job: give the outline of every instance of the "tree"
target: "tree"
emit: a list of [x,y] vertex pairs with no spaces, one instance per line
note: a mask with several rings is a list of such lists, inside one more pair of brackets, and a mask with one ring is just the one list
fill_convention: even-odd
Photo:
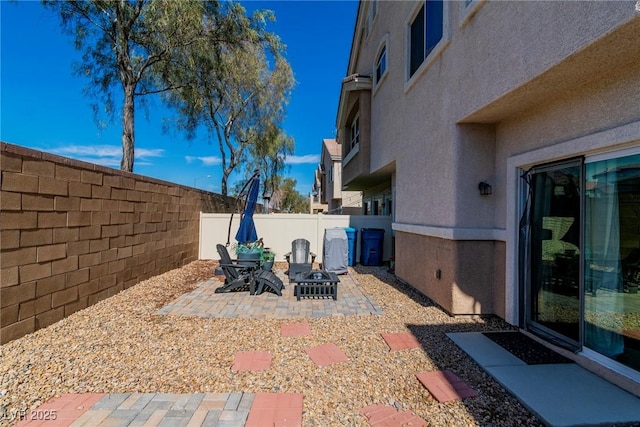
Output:
[[282,181],[281,175],[285,168],[286,157],[294,152],[294,140],[283,132],[279,127],[271,126],[271,129],[265,133],[257,142],[250,147],[250,152],[252,161],[248,164],[248,171],[257,169],[261,171],[263,187],[263,198],[271,195],[279,189]]
[[[250,19],[245,16],[244,9],[235,3],[212,1],[188,0],[173,1],[159,0],[96,0],[74,1],[43,0],[44,5],[59,13],[65,31],[75,36],[75,47],[83,53],[81,62],[76,66],[76,73],[89,78],[86,92],[97,99],[92,106],[97,118],[101,103],[108,118],[113,119],[115,101],[118,93],[122,96],[122,141],[123,155],[120,169],[133,172],[135,139],[134,118],[137,97],[167,92],[192,83],[174,78],[184,76],[161,73],[167,66],[181,59],[183,50],[195,46],[213,46],[232,45],[259,38],[264,17],[259,14]],[[183,62],[181,66],[191,65]]]
[[277,202],[278,207],[282,212],[299,213],[309,213],[309,200],[298,192],[295,188],[297,181],[288,177],[283,180],[279,190],[274,193],[274,198]]
[[198,129],[204,125],[213,141],[217,142],[221,158],[222,172],[221,193],[227,196],[229,175],[238,167],[254,162],[257,157],[266,155],[270,159],[271,171],[281,171],[287,154],[292,152],[292,140],[282,135],[280,127],[294,82],[292,70],[283,55],[283,48],[277,36],[264,32],[261,37],[245,41],[235,46],[223,46],[218,49],[202,49],[202,46],[192,45],[183,61],[194,65],[189,67],[168,67],[167,75],[183,75],[182,80],[196,82],[166,95],[168,100],[178,111],[177,125],[185,132],[188,138],[194,138]]

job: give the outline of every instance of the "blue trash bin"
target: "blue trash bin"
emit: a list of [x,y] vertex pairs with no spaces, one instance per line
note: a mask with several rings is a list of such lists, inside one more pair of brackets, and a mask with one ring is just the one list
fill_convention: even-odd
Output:
[[356,250],[357,228],[347,227],[345,229],[347,235],[348,241],[348,265],[351,266],[355,265]]
[[384,229],[364,228],[361,231],[361,264],[365,266],[379,266],[382,264],[384,233]]

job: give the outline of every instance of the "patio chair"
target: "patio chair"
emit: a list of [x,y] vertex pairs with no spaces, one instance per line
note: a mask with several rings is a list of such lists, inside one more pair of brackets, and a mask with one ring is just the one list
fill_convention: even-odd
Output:
[[282,289],[284,289],[284,285],[281,279],[274,274],[273,272],[265,270],[259,270],[256,275],[256,294],[260,294],[264,291],[270,290],[279,296],[282,296]]
[[257,282],[256,273],[260,266],[258,260],[243,260],[239,262],[236,260],[232,260],[225,246],[221,244],[216,245],[220,258],[220,267],[224,273],[225,277],[225,284],[214,291],[218,293],[234,291],[249,290],[251,295],[255,295]]
[[305,239],[297,239],[292,242],[292,251],[284,255],[289,265],[288,272],[287,271],[290,282],[300,273],[306,273],[310,272],[315,261],[316,255],[310,251],[310,242]]

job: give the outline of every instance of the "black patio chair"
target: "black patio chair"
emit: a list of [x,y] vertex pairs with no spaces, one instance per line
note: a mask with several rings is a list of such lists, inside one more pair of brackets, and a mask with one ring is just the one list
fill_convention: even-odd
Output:
[[256,292],[257,277],[256,273],[260,267],[260,260],[232,260],[225,246],[221,244],[216,245],[220,258],[220,267],[225,275],[225,284],[214,291],[217,293],[248,290],[253,296]]
[[307,273],[311,271],[317,255],[310,251],[310,243],[307,239],[302,239],[297,239],[292,242],[292,250],[284,255],[289,265],[287,273],[290,281],[294,280],[299,273]]
[[279,296],[282,296],[282,290],[284,289],[284,285],[281,279],[274,274],[273,272],[265,270],[259,270],[256,274],[256,294],[260,294],[264,291],[271,291]]

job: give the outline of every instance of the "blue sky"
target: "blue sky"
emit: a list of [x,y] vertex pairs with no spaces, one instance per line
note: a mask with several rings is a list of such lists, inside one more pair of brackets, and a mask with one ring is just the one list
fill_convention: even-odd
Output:
[[[119,117],[102,130],[96,125],[90,106],[91,100],[82,93],[87,81],[72,74],[72,66],[81,56],[73,47],[71,37],[62,33],[58,17],[36,1],[9,2],[2,0],[0,4],[1,31],[0,70],[0,140],[11,143],[119,169],[121,153],[121,128]],[[247,10],[270,9],[274,11],[277,21],[269,26],[287,46],[287,57],[293,69],[297,83],[288,106],[283,130],[295,139],[295,153],[289,160],[289,166],[285,174],[297,180],[297,189],[305,196],[311,191],[314,171],[319,160],[322,139],[335,137],[335,123],[341,79],[345,76],[357,9],[357,1],[242,1]],[[150,100],[147,116],[142,110],[136,110],[136,147],[135,173],[190,186],[220,192],[221,167],[215,162],[218,155],[217,146],[208,143],[204,132],[191,142],[178,133],[162,133],[162,120],[171,114],[156,100]]]

